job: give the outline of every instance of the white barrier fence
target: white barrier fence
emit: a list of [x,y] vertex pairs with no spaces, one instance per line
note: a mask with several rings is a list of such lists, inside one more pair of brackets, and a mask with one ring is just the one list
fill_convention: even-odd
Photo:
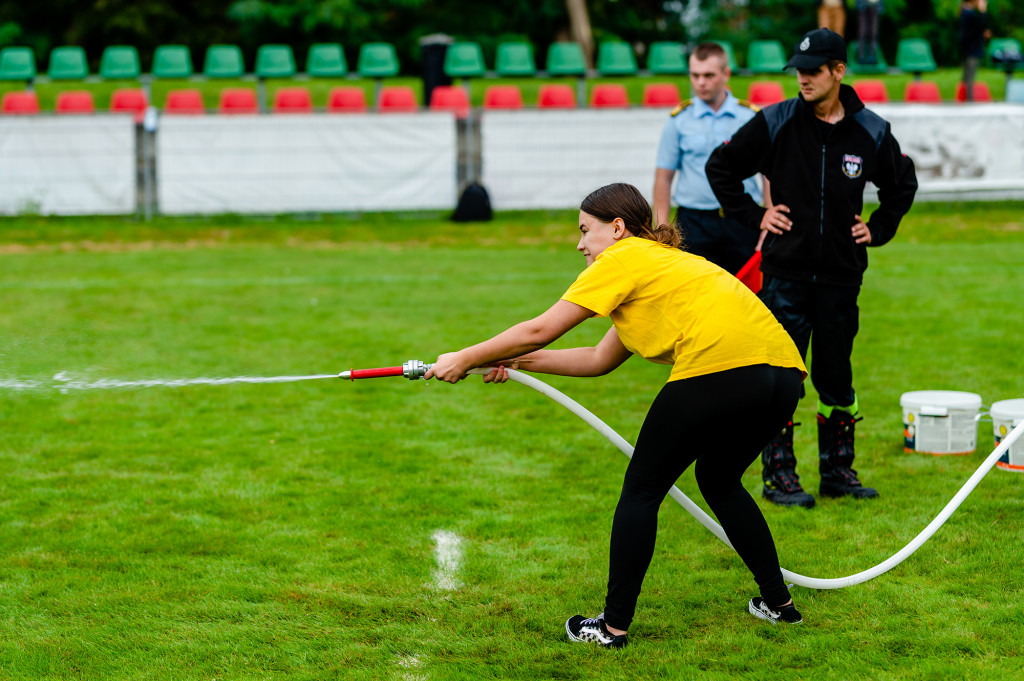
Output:
[[[450,210],[458,199],[457,167],[459,150],[467,148],[450,113],[425,112],[413,114],[161,117],[156,135],[156,209],[164,214],[322,212],[431,209]],[[657,143],[668,111],[636,108],[627,110],[485,111],[479,114],[481,178],[496,209],[572,208],[593,188],[616,180],[636,184],[650,200]],[[123,214],[136,212],[141,167],[135,128],[129,116],[100,114],[89,116],[0,117],[0,214]],[[920,186],[917,200],[976,199],[1024,199],[1024,106],[1000,103],[967,105],[887,104],[870,107],[889,120],[904,151],[916,162]]]
[[131,214],[136,208],[136,128],[131,115],[36,117],[5,117],[0,120],[0,214]]

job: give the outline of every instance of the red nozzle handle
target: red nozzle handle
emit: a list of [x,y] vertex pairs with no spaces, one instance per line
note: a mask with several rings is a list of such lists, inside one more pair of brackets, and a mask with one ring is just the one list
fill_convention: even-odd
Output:
[[373,378],[384,377],[403,376],[403,366],[391,367],[365,369],[355,369],[350,371],[348,378],[351,380]]

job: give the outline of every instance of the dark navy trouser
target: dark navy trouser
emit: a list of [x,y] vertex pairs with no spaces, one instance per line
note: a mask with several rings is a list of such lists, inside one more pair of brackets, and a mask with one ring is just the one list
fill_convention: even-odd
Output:
[[676,226],[682,235],[686,251],[705,258],[735,275],[754,253],[759,236],[757,231],[745,227],[733,219],[721,216],[718,210],[696,210],[680,207],[676,214]]

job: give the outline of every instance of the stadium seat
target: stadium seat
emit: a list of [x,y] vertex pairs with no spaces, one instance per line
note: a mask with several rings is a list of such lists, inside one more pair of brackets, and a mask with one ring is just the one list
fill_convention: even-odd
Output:
[[937,68],[930,44],[923,38],[904,38],[899,41],[897,48],[896,67],[905,72],[912,73],[918,75],[924,72],[934,72]]
[[203,75],[208,78],[215,79],[240,79],[244,73],[244,64],[241,50],[237,45],[229,44],[215,44],[208,47],[205,54],[203,69]]
[[600,43],[598,48],[597,71],[603,76],[631,76],[636,74],[638,69],[632,46],[628,43],[623,41],[605,41]]
[[848,51],[848,72],[859,74],[880,74],[885,73],[888,69],[888,65],[883,52],[880,46],[876,46],[875,54],[876,58],[876,63],[870,64],[863,64],[858,61],[857,53],[858,51],[856,41],[850,43]]
[[295,76],[297,70],[293,52],[289,45],[281,44],[266,44],[260,46],[257,51],[255,70],[257,77],[262,79],[273,78],[291,78]]
[[348,72],[348,65],[341,45],[337,43],[318,43],[310,46],[307,56],[306,65],[306,73],[312,77],[333,78],[344,77]]
[[187,115],[197,115],[205,113],[205,108],[201,93],[198,89],[184,89],[168,91],[163,110],[165,114]]
[[305,87],[284,87],[277,90],[274,94],[272,106],[273,113],[312,113],[313,109],[312,102],[309,90]]
[[367,111],[366,95],[364,89],[360,87],[348,86],[340,86],[331,89],[328,98],[327,111],[335,113],[363,113]]
[[374,42],[361,45],[358,58],[357,71],[360,76],[366,78],[378,78],[393,77],[399,73],[399,63],[395,49],[392,44],[384,42]]
[[446,51],[443,66],[444,73],[451,78],[461,78],[482,77],[485,72],[485,65],[481,48],[477,42],[457,42],[448,46]]
[[726,54],[729,67],[733,73],[737,73],[739,70],[739,66],[735,56],[734,48],[730,41],[714,40],[714,42],[721,46]]
[[254,90],[246,88],[226,88],[220,92],[220,98],[218,108],[218,113],[223,114],[255,114],[259,112],[259,108]]
[[88,91],[63,91],[58,93],[56,100],[54,112],[58,114],[90,114],[95,112],[94,100],[92,92]]
[[187,79],[193,75],[193,65],[190,52],[187,46],[181,45],[159,45],[154,52],[151,73],[153,77],[167,79]]
[[882,103],[890,101],[888,95],[884,82],[880,80],[870,79],[862,79],[860,80],[855,80],[852,85],[858,96],[864,103]]
[[131,80],[138,79],[141,74],[139,55],[135,47],[122,45],[107,46],[102,53],[99,72],[100,77],[106,80]]
[[1006,85],[1006,101],[1012,103],[1024,103],[1024,80],[1018,79],[1010,79]]
[[414,90],[408,86],[383,86],[380,90],[377,103],[377,108],[380,113],[408,113],[418,111],[418,105]]
[[681,43],[661,41],[652,43],[649,47],[647,62],[647,70],[653,74],[686,74],[688,70],[687,60]]
[[586,69],[586,64],[581,46],[577,43],[573,42],[558,41],[551,44],[548,49],[546,61],[546,71],[553,76],[584,76]]
[[483,105],[484,109],[497,110],[515,110],[522,109],[524,105],[520,88],[516,85],[495,85],[493,86],[488,86],[485,90]]
[[35,92],[31,91],[10,91],[4,93],[0,102],[0,112],[6,115],[35,114],[40,112],[38,98]]
[[25,47],[5,47],[0,53],[0,81],[33,81],[36,76],[36,70],[35,55],[31,48]]
[[148,105],[147,97],[144,90],[137,88],[132,88],[128,89],[120,89],[116,90],[112,93],[109,107],[109,112],[120,112],[133,114],[136,122],[142,122]]
[[536,76],[536,65],[533,46],[527,42],[503,42],[497,46],[495,69],[498,76]]
[[915,80],[907,83],[904,93],[904,101],[909,102],[932,103],[940,103],[942,99],[937,83],[930,81],[923,81]]
[[750,43],[748,48],[747,63],[748,69],[755,74],[777,74],[783,71],[787,60],[784,48],[781,42],[777,40],[755,40]]
[[[973,102],[992,102],[993,100],[988,84],[982,81],[975,81],[973,84]],[[962,81],[957,83],[955,94],[955,100],[958,102],[966,102],[966,89],[965,85]]]
[[644,86],[642,102],[643,106],[648,107],[673,107],[679,104],[681,100],[678,87],[672,83],[651,83]]
[[51,80],[77,80],[86,78],[89,74],[85,52],[83,48],[76,46],[62,46],[51,49],[49,60],[47,75]]
[[573,88],[568,85],[560,84],[545,84],[539,88],[537,104],[537,108],[548,109],[571,109],[576,108],[576,97]]
[[776,81],[755,81],[750,84],[748,92],[747,99],[753,104],[760,107],[768,106],[782,101],[786,99],[782,85]]
[[469,97],[465,89],[457,85],[439,85],[432,88],[429,106],[430,110],[437,111],[453,111],[458,119],[463,119],[468,116],[470,108]]
[[590,97],[590,106],[596,108],[628,108],[630,105],[625,87],[620,84],[598,84],[593,87]]
[[1012,71],[1015,67],[1024,65],[1024,55],[1021,44],[1016,38],[992,38],[989,42],[987,49],[987,56],[989,64],[994,67]]

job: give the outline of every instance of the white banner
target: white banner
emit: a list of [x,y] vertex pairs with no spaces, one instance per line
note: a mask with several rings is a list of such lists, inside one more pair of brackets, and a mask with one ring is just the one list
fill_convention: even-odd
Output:
[[129,214],[135,212],[136,177],[135,126],[131,115],[96,115],[28,116],[4,116],[0,121],[0,214],[84,215],[89,214]]
[[490,195],[493,207],[497,210],[575,207],[591,190],[613,182],[625,182],[635,185],[650,201],[654,178],[656,154],[662,128],[669,115],[668,109],[535,111],[485,111],[481,116],[482,162],[482,180]]
[[456,204],[456,123],[451,113],[418,113],[414,114],[340,114],[221,116],[162,116],[157,137],[157,178],[159,211],[165,214],[213,213],[267,213],[317,211],[385,211],[419,209],[450,209]]

